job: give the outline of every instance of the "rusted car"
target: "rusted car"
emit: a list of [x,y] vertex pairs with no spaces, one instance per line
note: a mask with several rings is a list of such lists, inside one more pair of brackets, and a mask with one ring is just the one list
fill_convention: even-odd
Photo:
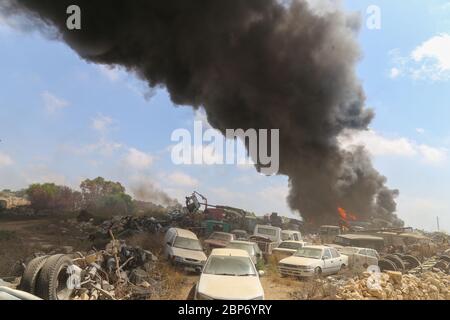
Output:
[[339,253],[348,256],[348,264],[349,268],[354,269],[366,269],[370,266],[376,265],[377,267],[380,257],[377,251],[373,249],[368,248],[348,247],[344,247],[340,248],[336,248]]
[[217,248],[226,248],[230,242],[231,241],[235,240],[235,236],[234,235],[230,233],[220,232],[213,232],[209,237],[208,239],[204,241],[205,247],[208,251]]

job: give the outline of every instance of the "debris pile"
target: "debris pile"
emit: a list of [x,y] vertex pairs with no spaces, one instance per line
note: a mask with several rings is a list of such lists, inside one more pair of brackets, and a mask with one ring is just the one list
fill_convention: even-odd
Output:
[[[146,299],[154,294],[161,295],[163,290],[161,278],[156,269],[157,257],[151,252],[138,247],[130,246],[121,240],[116,240],[111,231],[110,234],[112,240],[107,244],[105,249],[100,251],[93,251],[86,254],[78,253],[39,256],[29,262],[24,271],[18,288],[36,295],[44,299],[55,300],[101,300]],[[55,284],[54,279],[58,279],[59,285]]]
[[314,299],[321,300],[326,299],[349,300],[450,300],[450,276],[440,271],[434,272],[425,272],[417,275],[409,274],[404,274],[394,271],[388,271],[385,273],[376,273],[366,272],[354,278],[330,277],[314,280],[311,285],[313,294],[303,293],[298,292],[294,294],[294,298],[305,299]]

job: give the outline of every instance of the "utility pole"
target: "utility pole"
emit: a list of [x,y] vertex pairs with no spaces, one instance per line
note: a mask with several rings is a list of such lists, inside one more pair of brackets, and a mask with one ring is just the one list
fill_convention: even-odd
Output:
[[437,231],[439,232],[440,231],[439,218],[438,216],[437,218]]

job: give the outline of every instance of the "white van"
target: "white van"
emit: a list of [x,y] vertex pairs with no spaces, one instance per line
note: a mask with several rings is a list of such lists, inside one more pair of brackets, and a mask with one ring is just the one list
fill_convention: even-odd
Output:
[[207,259],[200,242],[196,235],[192,232],[188,230],[176,228],[170,228],[167,232],[164,238],[164,255],[173,265],[182,267],[185,271],[200,272]]
[[282,233],[282,229],[278,227],[271,226],[265,225],[256,225],[255,227],[253,236],[250,237],[250,241],[256,242],[261,250],[264,254],[271,254],[273,248],[276,248],[282,241],[281,235]]

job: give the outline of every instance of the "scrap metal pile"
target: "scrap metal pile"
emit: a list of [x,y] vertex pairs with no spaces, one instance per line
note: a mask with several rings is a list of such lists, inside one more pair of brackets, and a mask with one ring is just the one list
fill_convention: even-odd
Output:
[[71,254],[59,254],[48,256],[40,256],[33,259],[28,263],[22,276],[18,289],[35,295],[41,298],[51,300],[99,300],[134,299],[145,299],[150,297],[154,294],[161,294],[162,286],[155,266],[157,259],[151,252],[138,247],[128,246],[124,241],[118,240],[110,232],[112,239],[104,250],[91,252],[84,254],[79,252]]

